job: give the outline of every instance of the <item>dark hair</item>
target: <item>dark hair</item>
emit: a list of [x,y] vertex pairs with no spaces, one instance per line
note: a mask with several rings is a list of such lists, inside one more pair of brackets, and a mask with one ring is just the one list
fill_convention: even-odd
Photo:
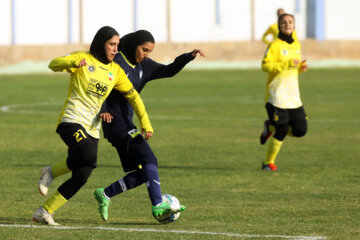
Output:
[[90,53],[103,63],[106,64],[110,63],[106,56],[105,47],[105,42],[112,38],[114,36],[119,36],[119,33],[113,28],[108,26],[104,26],[98,30],[94,37],[90,47]]
[[135,65],[137,64],[136,59],[136,55],[135,57],[137,47],[147,42],[155,43],[154,37],[153,36],[149,31],[145,30],[138,30],[138,31],[131,33],[128,34],[124,36],[120,39],[120,43],[118,47],[118,50],[122,52],[124,54],[131,64]]

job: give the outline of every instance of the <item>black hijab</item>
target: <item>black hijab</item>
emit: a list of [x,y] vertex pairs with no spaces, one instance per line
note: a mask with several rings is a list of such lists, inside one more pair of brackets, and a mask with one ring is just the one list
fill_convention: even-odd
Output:
[[106,64],[110,63],[106,56],[105,49],[105,42],[112,38],[114,36],[119,36],[119,34],[116,30],[111,27],[107,26],[103,26],[105,27],[100,28],[94,37],[90,47],[90,53],[103,63]]
[[287,16],[291,16],[294,20],[295,22],[295,19],[293,15],[284,13],[285,14],[280,15],[278,19],[278,27],[279,31],[278,38],[279,38],[284,41],[285,41],[290,44],[294,42],[293,36],[292,38],[293,33],[289,35],[287,35],[281,32],[280,27],[280,21],[281,21],[283,17]]
[[137,64],[136,59],[136,50],[138,46],[144,44],[142,43],[148,42],[155,43],[155,41],[151,33],[145,30],[138,30],[138,31],[131,33],[128,34],[124,36],[120,39],[120,43],[118,46],[118,50],[122,52],[126,57],[129,62],[134,65],[136,65]]

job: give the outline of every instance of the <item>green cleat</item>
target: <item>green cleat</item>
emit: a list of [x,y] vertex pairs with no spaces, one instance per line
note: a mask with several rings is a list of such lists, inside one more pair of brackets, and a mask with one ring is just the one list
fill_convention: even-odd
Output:
[[182,211],[186,210],[186,206],[182,205],[180,205],[180,207],[179,212],[183,212]]
[[162,202],[160,205],[156,206],[153,205],[152,208],[152,213],[155,218],[164,214],[167,213],[171,212],[170,204],[166,202]]
[[94,194],[96,200],[97,200],[99,208],[99,211],[103,220],[106,221],[108,220],[108,207],[110,206],[111,202],[111,201],[104,197],[103,192],[104,192],[104,188],[99,188],[94,191]]

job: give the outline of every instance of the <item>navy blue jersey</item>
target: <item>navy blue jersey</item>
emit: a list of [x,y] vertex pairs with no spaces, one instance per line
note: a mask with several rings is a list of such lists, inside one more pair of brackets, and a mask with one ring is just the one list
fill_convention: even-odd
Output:
[[[166,65],[158,63],[149,58],[147,58],[139,64],[133,66],[126,60],[125,55],[120,53],[116,54],[114,61],[119,64],[124,70],[126,74],[134,86],[135,89],[140,93],[146,83],[152,80],[163,78],[171,77],[178,73],[187,63],[194,59],[192,52],[179,55],[172,64]],[[115,91],[113,90],[108,97],[102,106],[101,113],[108,112],[113,116],[112,123],[107,123],[103,122],[103,127],[104,137],[110,141],[118,139],[123,139],[128,137],[128,132],[136,127],[133,121],[133,110],[131,106],[119,91]]]

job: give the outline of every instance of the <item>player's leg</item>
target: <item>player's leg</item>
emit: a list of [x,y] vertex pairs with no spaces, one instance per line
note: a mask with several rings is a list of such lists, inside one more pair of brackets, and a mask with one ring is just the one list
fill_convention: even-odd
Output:
[[104,189],[104,196],[108,199],[109,199],[119,194],[129,190],[137,187],[145,182],[143,176],[142,170],[137,170],[129,173],[122,178],[114,182]]
[[52,166],[45,167],[41,169],[40,178],[38,182],[38,189],[40,194],[44,196],[46,196],[48,192],[48,189],[51,184],[55,178],[71,171],[68,167],[67,164],[67,158],[57,163],[56,163]]
[[53,195],[45,202],[43,206],[39,207],[35,212],[33,216],[33,219],[38,222],[45,224],[54,225],[59,225],[52,219],[52,214],[66,203],[71,197],[75,195],[86,182],[92,171],[93,167],[84,167],[80,168],[77,168],[72,171],[72,177],[69,179],[58,188],[57,192]]
[[295,109],[293,109],[289,110],[290,121],[289,122],[290,127],[288,136],[289,135],[296,137],[301,137],[305,135],[307,131],[307,116],[303,107],[302,105],[302,107]]
[[[145,163],[143,167],[143,171],[144,177],[146,180],[146,184],[148,192],[152,205],[152,213],[154,217],[160,216],[164,214],[172,211],[170,207],[170,204],[162,201],[162,197],[159,177],[158,172],[157,164],[151,163]],[[185,210],[185,208],[182,209]]]
[[270,121],[272,126],[274,126],[275,130],[273,137],[269,141],[267,148],[267,151],[265,159],[262,165],[262,170],[274,171],[278,170],[275,164],[276,158],[282,146],[284,138],[286,137],[288,130],[289,117],[287,109],[280,109],[275,107],[270,104],[267,104],[267,109]]
[[264,122],[264,127],[262,133],[260,135],[260,144],[263,145],[267,142],[267,141],[273,134],[275,130],[275,129],[274,125],[272,125],[270,120],[269,119],[271,119],[271,116],[269,116],[269,108],[273,107],[272,106],[271,104],[267,103],[265,106],[265,107],[267,110],[268,115],[268,119],[266,120]]
[[157,159],[147,141],[139,134],[132,135],[131,143],[129,146],[129,158],[133,160],[136,165],[141,165],[142,168],[143,178],[145,180],[148,192],[152,205],[152,214],[155,216],[161,215],[167,212],[171,211],[169,203],[162,202],[162,197],[161,193],[160,180],[158,173],[158,164]]
[[[157,170],[157,160],[149,145],[140,134],[137,134],[133,132],[131,136],[125,144],[112,142],[113,146],[115,146],[118,152],[125,172],[138,170],[127,175],[121,180],[113,183],[105,189],[96,189],[94,193],[95,197],[98,201],[99,211],[104,221],[108,220],[108,209],[110,202],[110,198],[120,193],[138,186],[146,181],[151,202],[156,204],[155,207],[159,214],[170,210],[170,205],[168,204],[166,209],[162,204],[162,200],[160,186],[153,185],[154,181],[160,183]],[[141,172],[142,176],[138,175]],[[149,182],[150,178],[151,185]]]
[[[41,169],[40,180],[39,178],[38,185],[38,189],[40,194],[44,196],[46,196],[48,192],[48,189],[51,184],[55,178],[71,171],[68,166],[67,162],[67,158],[66,158],[59,162],[58,162],[52,166],[48,166]],[[57,128],[57,132],[68,147],[72,144],[73,144],[73,138],[72,134],[74,134],[74,131],[77,125],[78,124],[61,123]]]
[[107,221],[108,219],[108,210],[111,203],[111,198],[119,194],[129,190],[137,187],[145,182],[143,176],[142,170],[137,170],[129,173],[122,178],[114,182],[104,189],[105,188],[99,188],[94,191],[94,194],[99,206],[99,211],[103,220]]
[[[54,164],[55,165],[45,167],[41,169],[40,180],[39,178],[38,185],[38,189],[40,194],[44,196],[46,196],[48,192],[48,189],[51,184],[56,177],[63,175],[71,171],[68,166],[68,162],[67,164],[68,159],[66,158],[64,159]],[[58,125],[57,131],[64,142],[68,147],[72,144],[73,144],[73,136],[70,134],[74,134],[74,124],[63,124],[65,123]]]
[[136,160],[142,167],[143,177],[147,186],[148,194],[152,204],[152,213],[155,217],[171,211],[170,204],[162,201],[162,197],[160,184],[160,180],[158,172],[158,164],[157,159],[148,143],[141,135],[137,135],[132,139],[132,143],[130,146],[129,151],[131,158]]
[[108,221],[108,215],[109,207],[111,203],[111,198],[119,194],[129,190],[137,187],[145,182],[142,172],[140,163],[137,160],[137,155],[136,150],[131,146],[134,144],[133,139],[131,135],[127,135],[125,138],[119,137],[113,137],[108,139],[111,144],[115,147],[119,155],[123,168],[125,172],[130,172],[122,178],[114,182],[105,188],[99,188],[94,191],[94,196],[98,203],[98,208],[101,216],[104,221]]
[[[59,187],[57,192],[46,201],[44,205],[39,208],[33,215],[34,220],[45,224],[56,225],[55,221],[51,218],[53,213],[67,202],[71,197],[75,195],[80,188],[86,183],[89,176],[91,175],[92,169],[96,167],[97,155],[98,139],[93,138],[85,132],[87,131],[77,124],[67,124],[62,128],[72,129],[72,133],[70,135],[68,131],[60,131],[59,133],[63,139],[66,139],[66,143],[69,147],[68,152],[68,161],[69,169],[72,169],[72,177],[65,182]],[[81,137],[77,136],[75,133],[79,132],[81,130]]]
[[160,185],[160,180],[159,178],[157,165],[158,164],[146,162],[148,163],[144,163],[143,168],[144,177],[146,181],[146,184],[149,196],[152,203],[152,213],[154,217],[160,216],[166,213],[176,211],[183,211],[187,208],[184,205],[180,206],[180,209],[176,210],[171,209],[170,204],[162,201],[162,197]]

